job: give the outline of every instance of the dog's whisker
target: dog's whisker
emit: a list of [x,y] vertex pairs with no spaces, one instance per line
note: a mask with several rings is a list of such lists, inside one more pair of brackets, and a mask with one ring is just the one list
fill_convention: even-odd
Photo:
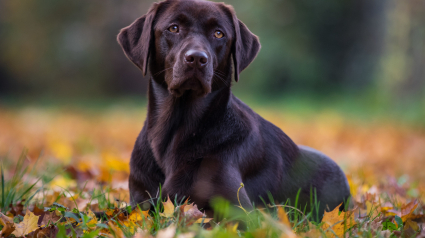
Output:
[[226,80],[218,74],[214,73],[214,76],[220,80],[222,82],[223,82],[225,86],[229,86],[228,82],[224,81]]
[[225,76],[220,74],[216,71],[215,73],[214,71],[214,75],[215,75],[221,78],[224,78]]
[[168,68],[167,68],[163,70],[162,70],[159,72],[153,75],[153,76],[157,76],[162,73],[163,73],[168,70],[172,69],[174,67],[170,67]]
[[219,70],[216,70],[215,72],[220,75],[224,77],[228,75],[223,72]]
[[216,78],[217,78],[222,82],[224,82],[222,83],[226,86],[228,86],[228,83],[222,78],[217,75],[216,74]]

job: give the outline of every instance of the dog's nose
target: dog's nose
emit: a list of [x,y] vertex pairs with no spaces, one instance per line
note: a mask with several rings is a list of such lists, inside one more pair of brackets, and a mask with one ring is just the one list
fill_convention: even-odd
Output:
[[192,67],[201,68],[205,67],[206,64],[207,66],[208,61],[208,57],[206,53],[204,51],[194,50],[188,50],[185,55],[184,57],[186,64],[187,64]]

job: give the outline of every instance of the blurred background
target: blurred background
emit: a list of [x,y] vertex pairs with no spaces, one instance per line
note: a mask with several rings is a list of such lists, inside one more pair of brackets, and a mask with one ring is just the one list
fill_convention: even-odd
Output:
[[[424,117],[425,98],[425,2],[421,0],[398,1],[394,0],[328,0],[321,2],[306,0],[264,0],[260,2],[252,0],[228,0],[236,9],[239,18],[261,39],[262,49],[254,63],[242,74],[240,82],[233,87],[237,95],[251,97],[256,101],[273,101],[296,97],[304,100],[353,101],[376,110],[415,107]],[[0,1],[0,100],[44,100],[107,99],[124,97],[145,98],[147,81],[136,67],[128,61],[116,41],[116,35],[121,29],[146,12],[152,1],[63,1],[47,0],[42,3],[27,0],[19,1]]]
[[[239,83],[234,83],[234,93],[263,116],[279,126],[296,142],[322,150],[336,160],[346,170],[374,162],[377,167],[352,178],[359,179],[377,177],[388,172],[400,179],[406,173],[416,179],[425,178],[418,164],[425,162],[425,0],[328,0],[324,1],[302,0],[226,0],[233,5],[240,19],[260,38],[262,49],[255,61],[242,73]],[[112,167],[123,173],[123,182],[128,174],[128,161],[134,141],[143,124],[145,114],[147,78],[126,58],[115,38],[120,29],[130,24],[137,18],[146,13],[152,1],[120,1],[116,0],[68,1],[46,0],[41,2],[28,0],[12,1],[0,0],[0,156],[7,155],[12,162],[24,148],[28,148],[28,156],[33,159],[43,155],[74,167],[69,171],[88,171],[102,182],[112,178],[107,173]],[[371,179],[369,184],[375,184],[378,179]]]

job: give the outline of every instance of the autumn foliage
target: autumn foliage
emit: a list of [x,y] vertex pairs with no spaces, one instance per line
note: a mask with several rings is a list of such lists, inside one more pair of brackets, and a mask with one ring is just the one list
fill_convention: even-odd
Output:
[[[2,161],[2,186],[0,222],[1,236],[6,237],[193,237],[409,237],[425,237],[424,225],[425,175],[422,171],[425,160],[425,130],[420,127],[388,121],[358,121],[346,118],[334,112],[324,112],[309,118],[267,110],[256,110],[264,117],[280,127],[298,144],[304,144],[323,151],[336,161],[346,172],[353,198],[352,207],[341,213],[338,208],[325,213],[321,222],[314,221],[307,212],[286,204],[265,204],[252,211],[230,206],[228,218],[220,221],[208,216],[189,200],[176,201],[172,197],[154,204],[149,211],[129,208],[128,179],[130,154],[135,140],[144,120],[143,109],[115,107],[107,110],[93,112],[88,110],[54,110],[35,108],[15,110],[0,109],[0,157]],[[232,218],[233,211],[239,215]]]

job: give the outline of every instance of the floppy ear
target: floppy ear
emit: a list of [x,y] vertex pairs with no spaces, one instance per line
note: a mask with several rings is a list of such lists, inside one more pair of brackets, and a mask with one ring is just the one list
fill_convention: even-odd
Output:
[[234,71],[235,77],[235,81],[238,82],[239,78],[239,74],[253,61],[257,55],[261,47],[258,37],[251,32],[246,26],[246,25],[237,18],[234,10],[232,7],[228,6],[229,9],[232,14],[233,21],[235,32],[235,37],[234,42],[232,48],[233,60],[235,69]]
[[126,56],[130,60],[138,67],[142,70],[144,76],[146,75],[149,55],[149,51],[150,45],[153,39],[152,27],[155,16],[160,4],[158,3],[154,3],[149,10],[148,13],[134,21],[131,25],[121,30],[117,37],[117,41],[121,46]]

